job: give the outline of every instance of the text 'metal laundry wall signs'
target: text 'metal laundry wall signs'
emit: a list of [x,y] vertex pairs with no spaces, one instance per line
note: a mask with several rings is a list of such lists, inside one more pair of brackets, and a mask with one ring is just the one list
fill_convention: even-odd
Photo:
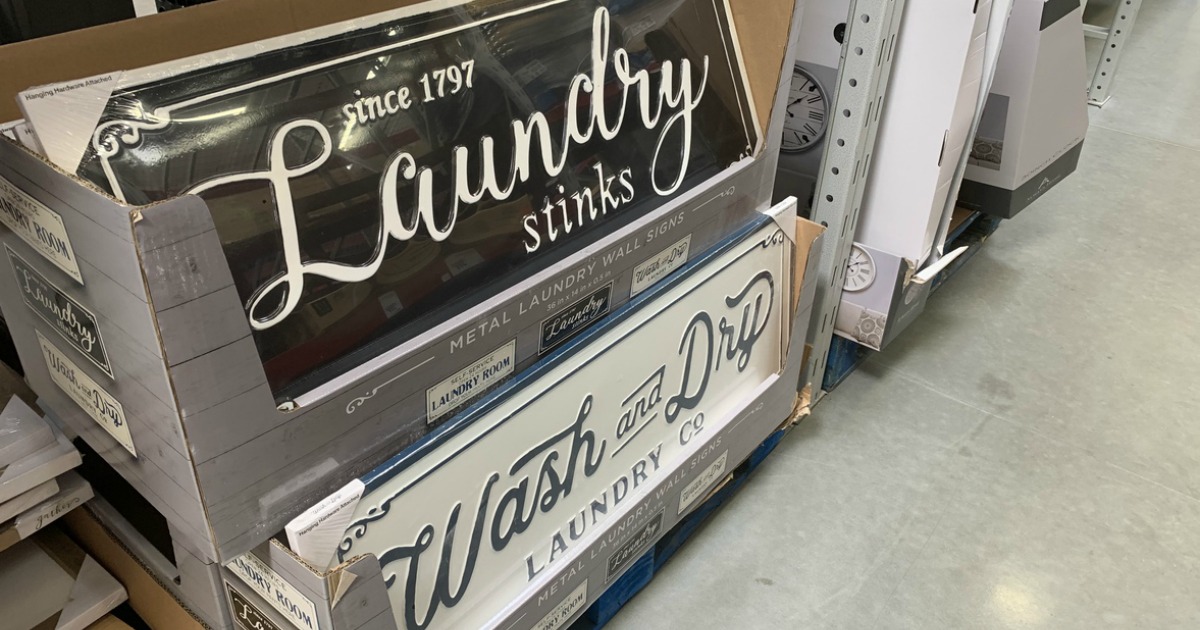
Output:
[[781,370],[786,344],[793,242],[770,220],[689,267],[685,274],[640,298],[446,425],[434,437],[392,459],[356,483],[365,490],[354,511],[336,554],[340,561],[369,552],[379,558],[398,625],[403,629],[483,627],[544,572],[555,573],[655,485],[657,475],[665,475],[729,421],[751,391]]
[[272,389],[280,400],[290,399],[510,286],[754,154],[759,138],[726,0],[656,0],[605,2],[596,0],[482,1],[418,5],[406,18],[198,68],[153,67],[138,84],[113,91],[76,171],[129,203],[148,203],[187,193],[201,196],[209,206]]

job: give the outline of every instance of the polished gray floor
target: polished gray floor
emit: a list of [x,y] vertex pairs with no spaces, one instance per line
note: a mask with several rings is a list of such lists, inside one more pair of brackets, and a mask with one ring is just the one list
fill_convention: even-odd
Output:
[[747,485],[613,622],[614,628],[1015,629],[1200,629],[1200,103],[1200,9],[1194,0],[1146,0],[1111,103],[1094,115],[1079,171],[1031,209],[1002,226],[980,254],[936,295],[920,321],[827,398],[787,439]]

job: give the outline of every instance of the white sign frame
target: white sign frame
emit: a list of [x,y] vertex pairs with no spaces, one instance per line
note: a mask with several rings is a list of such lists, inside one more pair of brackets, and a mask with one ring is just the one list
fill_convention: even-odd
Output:
[[746,397],[783,368],[789,333],[793,241],[773,221],[765,221],[687,268],[684,273],[615,313],[607,322],[572,341],[542,363],[442,427],[433,438],[400,455],[363,478],[367,488],[337,552],[340,561],[369,552],[379,558],[399,628],[484,627],[514,601],[547,569],[554,573],[593,529],[618,526],[625,513],[695,446],[729,422]]

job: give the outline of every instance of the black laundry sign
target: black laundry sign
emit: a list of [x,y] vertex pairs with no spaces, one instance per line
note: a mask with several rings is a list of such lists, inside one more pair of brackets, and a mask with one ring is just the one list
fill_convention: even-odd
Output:
[[113,93],[78,172],[130,202],[142,204],[189,192],[205,199],[213,215],[269,380],[277,394],[306,390],[468,309],[752,155],[758,140],[730,19],[721,0],[544,0],[540,2],[476,0],[151,81]]

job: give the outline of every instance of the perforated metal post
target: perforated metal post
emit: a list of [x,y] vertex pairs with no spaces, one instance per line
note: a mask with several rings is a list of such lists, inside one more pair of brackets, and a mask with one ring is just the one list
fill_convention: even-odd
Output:
[[1118,0],[1112,23],[1107,29],[1093,25],[1085,25],[1085,32],[1090,35],[1105,35],[1105,43],[1089,88],[1089,104],[1101,108],[1112,96],[1112,86],[1124,48],[1130,37],[1142,0]]
[[[837,85],[830,110],[832,117],[813,204],[813,220],[827,226],[819,272],[812,334],[813,348],[804,382],[822,385],[843,285],[846,266],[856,230],[882,105],[891,69],[896,38],[903,12],[904,0],[855,0],[850,8]],[[821,394],[821,386],[814,393],[814,402]]]

